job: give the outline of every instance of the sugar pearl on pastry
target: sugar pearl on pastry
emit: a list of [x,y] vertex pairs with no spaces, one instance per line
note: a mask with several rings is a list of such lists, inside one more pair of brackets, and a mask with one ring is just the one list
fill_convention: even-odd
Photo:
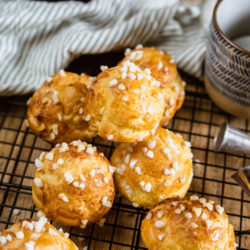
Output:
[[66,76],[65,71],[62,69],[60,69],[59,72],[60,75],[64,77]]
[[177,214],[181,214],[181,208],[180,210],[179,208],[175,210],[176,215]]
[[83,228],[87,226],[88,220],[86,219],[81,221]]
[[66,172],[64,175],[65,179],[68,184],[71,184],[74,180],[74,179],[70,172]]
[[46,154],[45,158],[52,161],[53,160],[53,156],[54,156],[53,152],[50,152]]
[[160,234],[157,235],[157,236],[160,241],[164,238],[165,235],[162,233]]
[[139,204],[137,203],[132,203],[132,206],[135,207],[139,207]]
[[48,103],[50,99],[47,97],[43,97],[42,100],[43,105],[44,104]]
[[103,71],[109,68],[108,67],[108,66],[101,65],[100,67],[101,71]]
[[160,220],[157,220],[155,223],[155,227],[159,228],[163,228],[165,226],[165,222]]
[[198,228],[198,225],[196,223],[192,222],[190,225],[190,227],[196,229],[194,228]]
[[35,162],[35,166],[39,169],[41,169],[43,166],[43,164],[40,159],[36,159]]
[[111,207],[112,205],[112,203],[106,199],[109,199],[107,198],[109,197],[105,196],[102,201],[102,204],[107,207]]
[[215,207],[217,212],[219,212],[221,215],[224,211],[224,208],[219,205],[216,205]]
[[92,169],[90,172],[90,176],[93,177],[94,177],[96,173],[95,169]]
[[172,160],[172,156],[169,149],[167,148],[163,148],[164,155],[165,154],[168,158],[170,160]]
[[24,234],[23,231],[19,231],[16,233],[16,237],[19,239],[23,239],[24,238]]
[[119,90],[125,90],[126,88],[127,87],[123,84],[119,84],[118,87]]
[[188,212],[187,212],[183,215],[188,219],[192,218],[192,213]]
[[53,91],[52,99],[55,105],[56,104],[59,102],[59,97],[58,99],[59,92],[57,91]]
[[38,188],[42,188],[43,186],[42,180],[39,178],[34,178],[34,182],[35,184]]
[[147,157],[152,158],[154,157],[154,153],[150,150],[148,150],[146,154]]
[[123,96],[122,99],[124,101],[128,101],[130,99],[126,96]]
[[58,199],[59,198],[65,202],[68,203],[69,201],[68,197],[63,193],[61,193],[58,195]]
[[177,201],[174,201],[170,204],[173,205],[175,208],[178,204],[178,202]]
[[131,53],[131,49],[130,48],[126,48],[125,52],[125,56],[129,55]]
[[151,187],[152,187],[151,183],[147,183],[144,188],[143,190],[147,191],[145,192],[150,192],[151,191]]
[[206,214],[207,213],[203,213],[201,217],[202,220],[206,220],[208,218]]
[[195,214],[197,216],[195,217],[200,217],[200,216],[202,212],[202,208],[193,207],[192,210]]
[[185,146],[187,147],[191,147],[191,143],[189,141],[185,141]]
[[156,141],[154,140],[153,140],[148,143],[148,147],[151,149],[154,149],[156,145]]
[[125,158],[125,163],[128,164],[129,164],[130,159],[131,155],[129,154],[127,154]]
[[58,120],[61,121],[62,121],[62,114],[61,113],[57,113]]
[[83,114],[83,109],[82,106],[79,110],[79,114]]
[[136,173],[140,175],[141,173],[141,168],[137,166],[135,169]]
[[136,79],[136,75],[133,73],[128,73],[128,76],[130,80],[135,80]]
[[47,82],[51,82],[52,81],[52,77],[48,76],[46,79]]
[[200,198],[196,195],[192,195],[191,197],[190,195],[190,200],[198,200]]
[[69,148],[67,143],[63,142],[60,149],[59,150],[60,152],[64,152],[68,150]]
[[148,68],[147,68],[144,70],[147,74],[151,74],[151,70]]
[[135,159],[131,159],[130,163],[129,164],[130,167],[133,168],[137,162],[137,160]]
[[164,213],[163,210],[161,210],[157,212],[157,217],[160,218],[162,217]]
[[146,217],[147,220],[150,220],[152,217],[152,213],[148,212],[148,213]]
[[138,44],[135,48],[136,49],[142,49],[143,47],[143,45],[142,44]]
[[52,131],[50,134],[50,137],[53,141],[56,137],[56,136]]
[[172,185],[172,181],[168,180],[166,180],[164,184],[165,187],[167,187]]
[[160,69],[158,70],[162,69],[163,65],[164,64],[160,61],[157,66],[157,69]]
[[139,74],[138,72],[137,77],[138,80],[142,80],[143,78],[143,76],[140,72]]
[[153,80],[151,83],[151,85],[155,86],[160,87],[161,83],[159,81]]
[[115,79],[114,79],[109,82],[109,86],[112,87],[116,85],[117,85],[118,81]]
[[94,151],[93,147],[89,146],[88,146],[86,150],[87,153],[91,155],[93,155]]
[[141,187],[144,187],[145,186],[145,182],[143,181],[139,183]]

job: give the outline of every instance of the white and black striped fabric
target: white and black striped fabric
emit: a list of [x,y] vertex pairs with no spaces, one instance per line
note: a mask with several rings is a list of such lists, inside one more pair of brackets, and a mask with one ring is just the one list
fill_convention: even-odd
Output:
[[183,27],[183,25],[175,18],[182,5],[176,0],[93,0],[88,3],[70,1],[66,2],[52,2],[54,3],[31,1],[0,1],[0,95],[26,94],[38,88],[47,77],[66,67],[73,59],[82,54],[95,54],[129,47],[134,48],[138,43],[159,47],[169,52],[175,59],[179,67],[185,71],[198,77],[201,77],[201,67],[204,56],[206,36],[205,32],[202,28],[198,19]]

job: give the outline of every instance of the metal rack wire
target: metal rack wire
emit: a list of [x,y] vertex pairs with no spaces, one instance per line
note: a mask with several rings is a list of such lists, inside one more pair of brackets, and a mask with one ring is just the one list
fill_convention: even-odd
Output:
[[[182,75],[187,82],[186,100],[182,108],[167,127],[182,134],[185,139],[191,141],[194,155],[194,178],[189,193],[195,193],[214,200],[224,206],[230,221],[234,226],[239,249],[249,249],[250,241],[250,199],[230,177],[238,169],[250,163],[250,157],[223,153],[214,153],[213,148],[213,138],[222,122],[226,121],[249,133],[250,127],[248,121],[234,118],[220,111],[211,101],[205,91],[201,82],[186,75]],[[26,101],[29,96],[21,97],[0,98],[0,226],[0,230],[6,228],[20,219],[35,217],[37,211],[31,198],[31,187],[34,170],[34,161],[42,151],[50,150],[50,145],[34,135],[25,124],[26,112]],[[92,225],[83,230],[76,228],[64,228],[79,247],[88,246],[89,249],[146,249],[140,237],[140,226],[146,212],[144,208],[135,208],[125,199],[121,197],[116,197],[115,202],[110,212],[107,216],[104,227],[100,228],[96,225]],[[84,72],[94,75],[98,73],[101,64],[112,66],[122,57],[121,52],[96,56],[87,55],[73,62],[69,67],[68,71],[79,72]],[[115,145],[99,138],[94,138],[91,143],[96,145],[100,151],[104,152],[106,156],[110,158]]]

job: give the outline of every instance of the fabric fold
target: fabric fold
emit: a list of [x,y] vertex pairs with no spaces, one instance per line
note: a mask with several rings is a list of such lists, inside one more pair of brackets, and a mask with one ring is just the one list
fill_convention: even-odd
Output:
[[[201,68],[204,57],[206,38],[206,33],[197,15],[189,18],[190,22],[185,24],[180,18],[180,7],[182,12],[191,7],[175,0],[170,1],[160,0],[155,1],[143,0],[93,0],[88,3],[74,2],[59,2],[53,3],[29,1],[0,1],[0,95],[25,94],[36,90],[45,80],[49,76],[66,67],[73,58],[83,54],[95,54],[133,47],[140,43],[146,46],[155,46],[165,50],[173,56],[179,68],[197,77],[203,76]],[[198,6],[194,7],[199,11]]]

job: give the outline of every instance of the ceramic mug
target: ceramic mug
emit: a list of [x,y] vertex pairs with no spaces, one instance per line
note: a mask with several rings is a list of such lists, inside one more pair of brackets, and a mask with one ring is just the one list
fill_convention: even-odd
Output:
[[216,4],[213,13],[212,20],[210,25],[208,45],[207,48],[205,66],[205,83],[207,91],[214,102],[222,109],[227,112],[240,117],[250,118],[250,53],[248,45],[250,45],[250,0],[219,0]]

